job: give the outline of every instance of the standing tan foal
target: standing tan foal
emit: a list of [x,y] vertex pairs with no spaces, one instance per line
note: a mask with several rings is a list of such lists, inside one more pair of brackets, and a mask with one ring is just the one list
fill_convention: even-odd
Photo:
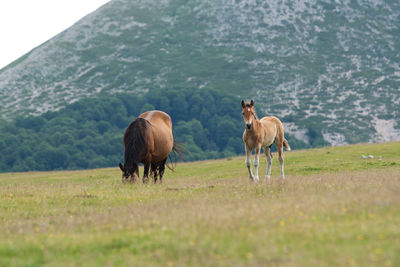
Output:
[[[278,151],[280,165],[281,177],[284,180],[284,168],[283,145],[289,152],[291,149],[287,141],[284,137],[284,132],[282,124],[280,120],[274,116],[264,117],[260,120],[257,118],[254,107],[254,102],[252,99],[249,103],[245,103],[242,99],[241,103],[242,107],[242,112],[245,124],[245,130],[243,134],[243,140],[245,144],[246,158],[246,163],[250,177],[255,182],[259,181],[258,171],[260,150],[263,148],[266,156],[268,164],[265,179],[269,180],[271,175],[272,155],[270,148],[273,143],[274,143]],[[251,168],[251,162],[250,157],[254,148],[255,150],[255,156],[253,164],[254,164],[255,174],[253,175]]]

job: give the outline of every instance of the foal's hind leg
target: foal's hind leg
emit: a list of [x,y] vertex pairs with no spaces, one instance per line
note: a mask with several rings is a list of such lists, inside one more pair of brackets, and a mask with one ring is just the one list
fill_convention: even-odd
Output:
[[261,146],[257,146],[259,147],[256,147],[255,152],[255,157],[253,162],[255,171],[254,181],[257,182],[259,181],[258,169],[259,165],[259,160],[261,148]]
[[272,160],[271,146],[270,146],[265,149],[264,150],[266,157],[267,163],[267,167],[265,179],[268,180],[269,180],[271,176],[271,172]]
[[278,148],[278,156],[280,164],[280,166],[281,178],[283,179],[285,178],[284,173],[284,162],[283,149],[283,145],[280,145]]

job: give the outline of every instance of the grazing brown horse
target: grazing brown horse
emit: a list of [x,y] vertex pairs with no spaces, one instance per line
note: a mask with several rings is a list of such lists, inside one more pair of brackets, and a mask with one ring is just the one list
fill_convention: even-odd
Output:
[[123,141],[125,149],[124,156],[124,161],[125,165],[119,164],[119,166],[123,173],[122,178],[122,182],[134,182],[139,176],[139,171],[138,164],[140,163],[144,164],[143,182],[146,183],[148,181],[149,167],[155,183],[156,183],[159,175],[161,184],[166,162],[168,157],[172,151],[180,153],[179,149],[174,142],[172,131],[172,122],[170,116],[164,112],[156,110],[152,110],[139,115],[128,127],[125,131]]
[[[284,132],[282,124],[280,120],[274,116],[264,117],[260,120],[257,118],[254,107],[254,102],[252,99],[249,103],[245,103],[243,99],[241,103],[242,107],[242,112],[245,124],[245,129],[243,135],[243,140],[245,144],[246,158],[246,163],[249,173],[251,179],[256,182],[259,182],[258,171],[260,151],[262,147],[266,156],[268,164],[265,179],[269,180],[271,175],[272,155],[270,148],[274,142],[278,152],[280,165],[281,177],[284,180],[284,169],[283,146],[290,152],[291,149],[287,141],[284,137]],[[255,149],[255,156],[253,164],[254,164],[255,174],[253,175],[251,168],[251,162],[250,157],[253,149]]]

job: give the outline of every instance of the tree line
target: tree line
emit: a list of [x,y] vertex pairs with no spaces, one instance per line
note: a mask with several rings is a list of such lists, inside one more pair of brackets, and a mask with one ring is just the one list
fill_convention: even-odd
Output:
[[[243,125],[241,113],[240,100],[236,96],[205,88],[201,89],[184,90],[180,88],[170,88],[153,90],[142,95],[126,94],[104,95],[94,98],[86,98],[72,104],[58,111],[48,112],[38,116],[19,117],[12,122],[0,121],[0,172],[14,171],[82,169],[115,166],[123,159],[123,150],[122,137],[125,129],[134,118],[145,111],[155,109],[163,110],[171,116],[173,123],[174,138],[185,145],[187,151],[183,159],[188,161],[229,157],[245,153],[242,139]],[[297,148],[308,147],[305,143],[287,136],[292,147]]]

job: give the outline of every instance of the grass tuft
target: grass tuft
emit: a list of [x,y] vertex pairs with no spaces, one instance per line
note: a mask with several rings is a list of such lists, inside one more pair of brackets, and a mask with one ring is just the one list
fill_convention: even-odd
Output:
[[[286,182],[279,179],[279,163],[274,156],[271,182],[255,184],[249,181],[243,157],[178,164],[174,172],[167,170],[163,185],[125,184],[120,183],[121,174],[118,168],[59,172],[0,173],[0,266],[56,265],[60,266],[81,265],[147,265],[156,266],[209,265],[218,266],[237,265],[350,266],[400,266],[400,142],[381,144],[369,144],[286,152],[285,157]],[[265,176],[266,161],[260,160],[260,177]],[[375,155],[364,160],[361,155]]]

